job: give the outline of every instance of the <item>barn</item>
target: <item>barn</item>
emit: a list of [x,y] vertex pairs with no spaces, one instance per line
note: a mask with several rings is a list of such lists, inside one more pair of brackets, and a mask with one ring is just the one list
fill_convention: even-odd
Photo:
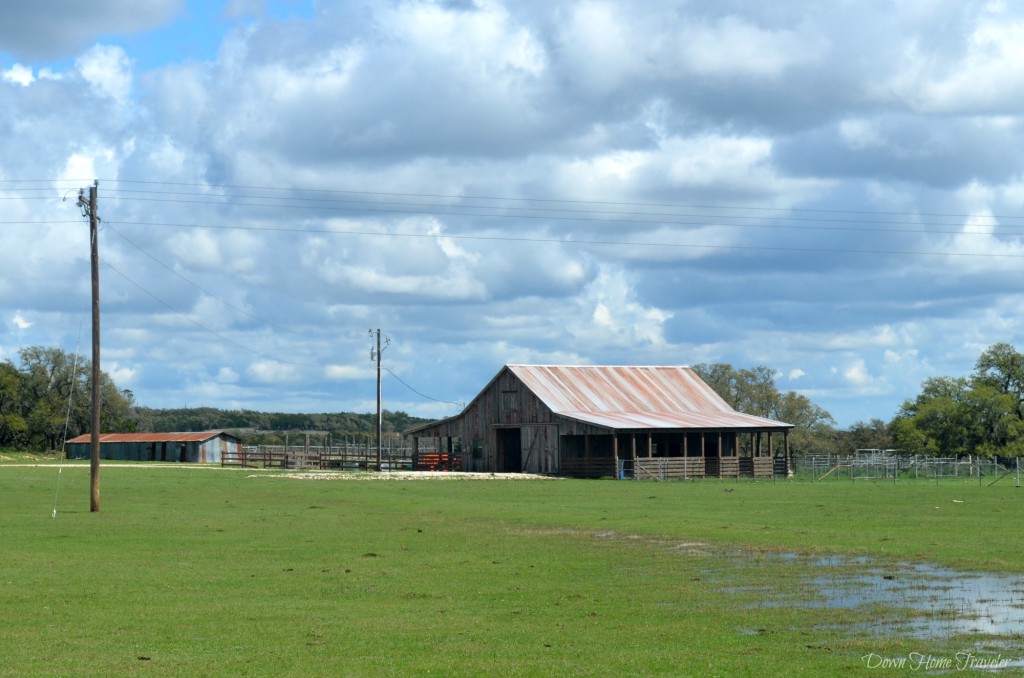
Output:
[[706,477],[769,477],[789,472],[788,434],[793,425],[735,411],[688,366],[573,366],[509,364],[504,367],[459,415],[412,429],[414,465],[427,456],[458,458],[462,470],[492,472],[526,472],[578,477],[693,478]]
[[[225,458],[237,457],[240,449],[239,439],[222,431],[151,433],[108,433],[100,435],[100,455],[101,459],[132,461],[164,461],[219,464]],[[67,459],[87,459],[91,457],[91,434],[85,434],[66,441]]]

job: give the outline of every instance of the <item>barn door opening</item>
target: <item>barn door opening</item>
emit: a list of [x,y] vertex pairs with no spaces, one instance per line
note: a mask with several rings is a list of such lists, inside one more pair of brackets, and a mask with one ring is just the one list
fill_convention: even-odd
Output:
[[522,445],[521,430],[517,428],[499,428],[495,430],[496,436],[497,468],[498,472],[522,472]]

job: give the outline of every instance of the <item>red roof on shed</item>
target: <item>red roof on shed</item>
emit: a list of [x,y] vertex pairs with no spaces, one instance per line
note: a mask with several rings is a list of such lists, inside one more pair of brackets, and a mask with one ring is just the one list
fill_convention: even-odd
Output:
[[[129,443],[162,442],[203,442],[221,435],[230,435],[220,431],[206,431],[204,432],[176,432],[154,433],[112,433],[100,434],[100,443],[124,442]],[[67,443],[91,443],[91,434],[87,433],[67,441]]]

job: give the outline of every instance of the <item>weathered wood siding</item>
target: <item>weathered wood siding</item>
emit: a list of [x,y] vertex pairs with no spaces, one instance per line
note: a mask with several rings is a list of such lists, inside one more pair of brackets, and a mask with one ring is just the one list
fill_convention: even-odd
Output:
[[557,425],[530,424],[521,427],[522,444],[522,471],[530,473],[555,474],[559,473],[559,435]]

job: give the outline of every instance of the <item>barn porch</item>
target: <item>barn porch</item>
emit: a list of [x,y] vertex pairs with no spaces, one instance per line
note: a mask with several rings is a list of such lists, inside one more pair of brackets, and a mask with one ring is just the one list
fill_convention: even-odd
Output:
[[[663,480],[711,477],[730,477],[769,478],[776,474],[786,476],[789,470],[788,431],[641,431],[559,435],[546,427],[495,426],[489,432],[489,445],[482,440],[466,442],[454,435],[413,438],[413,467],[422,470],[455,470],[500,472],[504,473],[527,472],[585,478],[607,477]],[[485,449],[493,450],[489,456],[484,454]]]

